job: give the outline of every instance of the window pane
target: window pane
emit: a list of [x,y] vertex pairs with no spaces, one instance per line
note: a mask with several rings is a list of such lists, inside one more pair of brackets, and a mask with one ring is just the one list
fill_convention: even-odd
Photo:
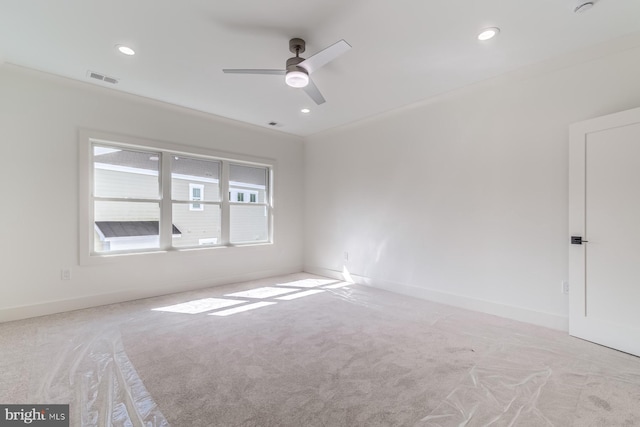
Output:
[[98,197],[159,199],[159,176],[160,154],[152,152],[142,152],[98,146],[93,146],[94,160],[94,194]]
[[232,243],[237,243],[260,242],[268,241],[268,219],[266,206],[258,206],[247,204],[245,205],[234,205],[230,206],[230,239]]
[[263,167],[254,167],[238,165],[230,165],[229,174],[230,201],[248,202],[250,194],[255,194],[256,202],[261,203],[266,203],[267,197],[268,169]]
[[95,223],[94,228],[94,252],[105,252],[125,250],[150,249],[159,248],[159,219],[160,211],[158,203],[127,202],[95,201],[94,206]]
[[172,180],[172,199],[179,201],[195,200],[195,189],[200,188],[198,197],[200,200],[211,201],[220,201],[219,181],[220,161],[215,161],[187,158],[173,155],[171,160]]
[[201,210],[194,210],[190,209],[191,203],[173,203],[173,223],[175,227],[172,241],[173,247],[184,247],[207,246],[216,245],[220,244],[221,232],[221,210],[219,205],[214,205],[200,204]]

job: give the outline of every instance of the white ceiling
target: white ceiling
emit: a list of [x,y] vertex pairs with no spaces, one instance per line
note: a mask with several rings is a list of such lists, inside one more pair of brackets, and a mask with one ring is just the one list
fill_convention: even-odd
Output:
[[[298,135],[308,135],[403,106],[528,65],[640,31],[640,0],[599,0],[590,11],[580,14],[572,13],[578,0],[246,0],[224,1],[198,0],[0,0],[0,61],[35,69],[266,127],[269,121],[278,122],[277,130]],[[317,107],[302,90],[286,87],[283,76],[223,74],[222,68],[282,68],[289,56],[288,39],[299,36],[308,42],[305,58],[343,38],[354,48],[313,74],[313,80],[326,98],[326,103]],[[500,36],[488,42],[480,42],[475,38],[481,27],[500,26]],[[86,77],[88,69],[120,79],[116,86]],[[128,44],[138,52],[131,58],[116,52],[115,44]],[[299,111],[305,106],[312,110],[307,116]]]

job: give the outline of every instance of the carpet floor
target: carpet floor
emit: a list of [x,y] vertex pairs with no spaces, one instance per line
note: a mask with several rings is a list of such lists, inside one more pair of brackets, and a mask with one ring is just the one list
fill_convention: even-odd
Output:
[[70,404],[71,426],[262,426],[640,426],[640,358],[570,337],[566,333],[302,273],[0,324],[0,404]]

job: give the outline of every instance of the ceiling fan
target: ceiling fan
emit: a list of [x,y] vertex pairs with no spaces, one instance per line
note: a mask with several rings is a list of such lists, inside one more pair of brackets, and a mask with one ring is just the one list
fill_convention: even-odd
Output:
[[284,75],[286,84],[295,88],[302,88],[318,105],[323,104],[326,100],[311,79],[309,75],[329,62],[333,60],[350,49],[351,47],[345,40],[341,40],[310,57],[305,59],[298,56],[305,51],[305,41],[300,38],[292,38],[289,42],[289,50],[297,56],[287,59],[285,70],[269,69],[223,69],[223,73],[248,74]]

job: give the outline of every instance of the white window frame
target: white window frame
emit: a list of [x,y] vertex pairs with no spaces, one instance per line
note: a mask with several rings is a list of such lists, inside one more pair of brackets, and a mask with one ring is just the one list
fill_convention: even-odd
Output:
[[[203,184],[199,184],[189,183],[189,201],[197,201],[199,202],[204,201],[204,190],[205,188]],[[189,211],[204,211],[204,203],[191,203],[189,207]],[[196,198],[193,193],[194,188],[200,190],[200,196]]]
[[[203,148],[120,135],[92,130],[79,129],[79,257],[80,265],[86,265],[113,262],[115,257],[124,257],[119,259],[130,259],[129,255],[144,256],[156,256],[161,253],[170,256],[180,253],[187,254],[194,251],[208,251],[222,248],[267,245],[273,244],[274,229],[273,210],[273,195],[275,160],[237,154],[231,154]],[[94,197],[93,148],[94,144],[115,148],[161,152],[160,183],[161,198],[157,201],[160,205],[160,248],[154,249],[99,253],[94,252]],[[221,206],[221,235],[217,245],[208,244],[177,248],[172,246],[172,221],[171,172],[170,157],[176,155],[207,160],[219,161],[221,167],[219,180],[221,200],[213,203]],[[229,191],[229,164],[237,164],[255,167],[264,167],[267,171],[267,184],[265,202],[256,204],[264,205],[269,218],[267,224],[267,239],[263,241],[234,244],[230,243],[230,210]],[[201,206],[208,203],[203,200]]]

